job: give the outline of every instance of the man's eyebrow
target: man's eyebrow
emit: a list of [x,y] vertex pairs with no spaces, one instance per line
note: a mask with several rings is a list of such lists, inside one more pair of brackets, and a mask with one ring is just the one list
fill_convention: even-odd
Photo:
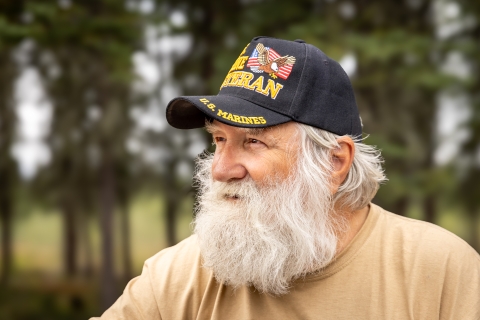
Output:
[[254,136],[258,136],[264,133],[266,133],[265,132],[267,128],[245,128],[244,130],[246,134],[252,135]]

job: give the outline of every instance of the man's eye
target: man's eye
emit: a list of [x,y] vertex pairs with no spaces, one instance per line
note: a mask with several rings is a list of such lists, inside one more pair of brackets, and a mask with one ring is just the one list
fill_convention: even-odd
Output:
[[248,143],[256,145],[261,145],[265,144],[261,141],[257,139],[250,138],[249,140],[248,138]]
[[220,143],[225,141],[225,138],[221,137],[214,137],[213,139],[213,143],[216,144]]

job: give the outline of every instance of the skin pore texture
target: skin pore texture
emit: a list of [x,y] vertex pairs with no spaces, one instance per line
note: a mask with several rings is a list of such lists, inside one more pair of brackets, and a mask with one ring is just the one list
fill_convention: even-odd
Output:
[[[207,127],[208,132],[212,134],[213,140],[216,145],[216,150],[213,158],[212,169],[212,177],[214,181],[227,182],[234,182],[249,178],[258,186],[263,186],[272,177],[282,180],[287,178],[295,167],[298,156],[298,141],[297,128],[294,122],[290,122],[272,127],[260,129],[250,129],[231,126],[215,121]],[[333,195],[345,179],[351,167],[355,150],[354,142],[349,136],[337,138],[340,148],[333,151],[332,156],[333,172],[330,186],[330,190]],[[354,238],[363,225],[368,215],[369,207],[367,206],[356,211],[338,210],[346,223],[346,227],[343,232],[339,232],[336,251],[336,255],[340,254]],[[226,198],[233,202],[237,200],[237,195],[231,194]]]

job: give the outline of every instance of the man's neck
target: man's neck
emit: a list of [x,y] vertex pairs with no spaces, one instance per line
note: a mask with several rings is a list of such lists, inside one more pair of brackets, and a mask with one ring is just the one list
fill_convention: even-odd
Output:
[[365,222],[367,218],[370,209],[370,205],[369,205],[357,211],[352,212],[345,215],[346,223],[347,225],[346,232],[339,234],[339,240],[338,240],[336,256],[337,256],[349,245],[360,230]]

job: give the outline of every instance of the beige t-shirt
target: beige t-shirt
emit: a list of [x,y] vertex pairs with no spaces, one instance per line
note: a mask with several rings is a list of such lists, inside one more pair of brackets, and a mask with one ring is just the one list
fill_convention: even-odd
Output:
[[162,319],[166,320],[205,319],[349,319],[423,319],[480,320],[480,256],[465,242],[453,234],[437,226],[392,214],[372,204],[366,222],[349,246],[328,266],[320,272],[294,282],[290,293],[280,297],[276,297],[258,293],[250,287],[243,287],[234,292],[230,287],[217,283],[209,270],[202,268],[199,249],[194,235],[173,247],[162,251],[146,261],[141,275],[131,281],[115,304],[102,315],[101,319]]

